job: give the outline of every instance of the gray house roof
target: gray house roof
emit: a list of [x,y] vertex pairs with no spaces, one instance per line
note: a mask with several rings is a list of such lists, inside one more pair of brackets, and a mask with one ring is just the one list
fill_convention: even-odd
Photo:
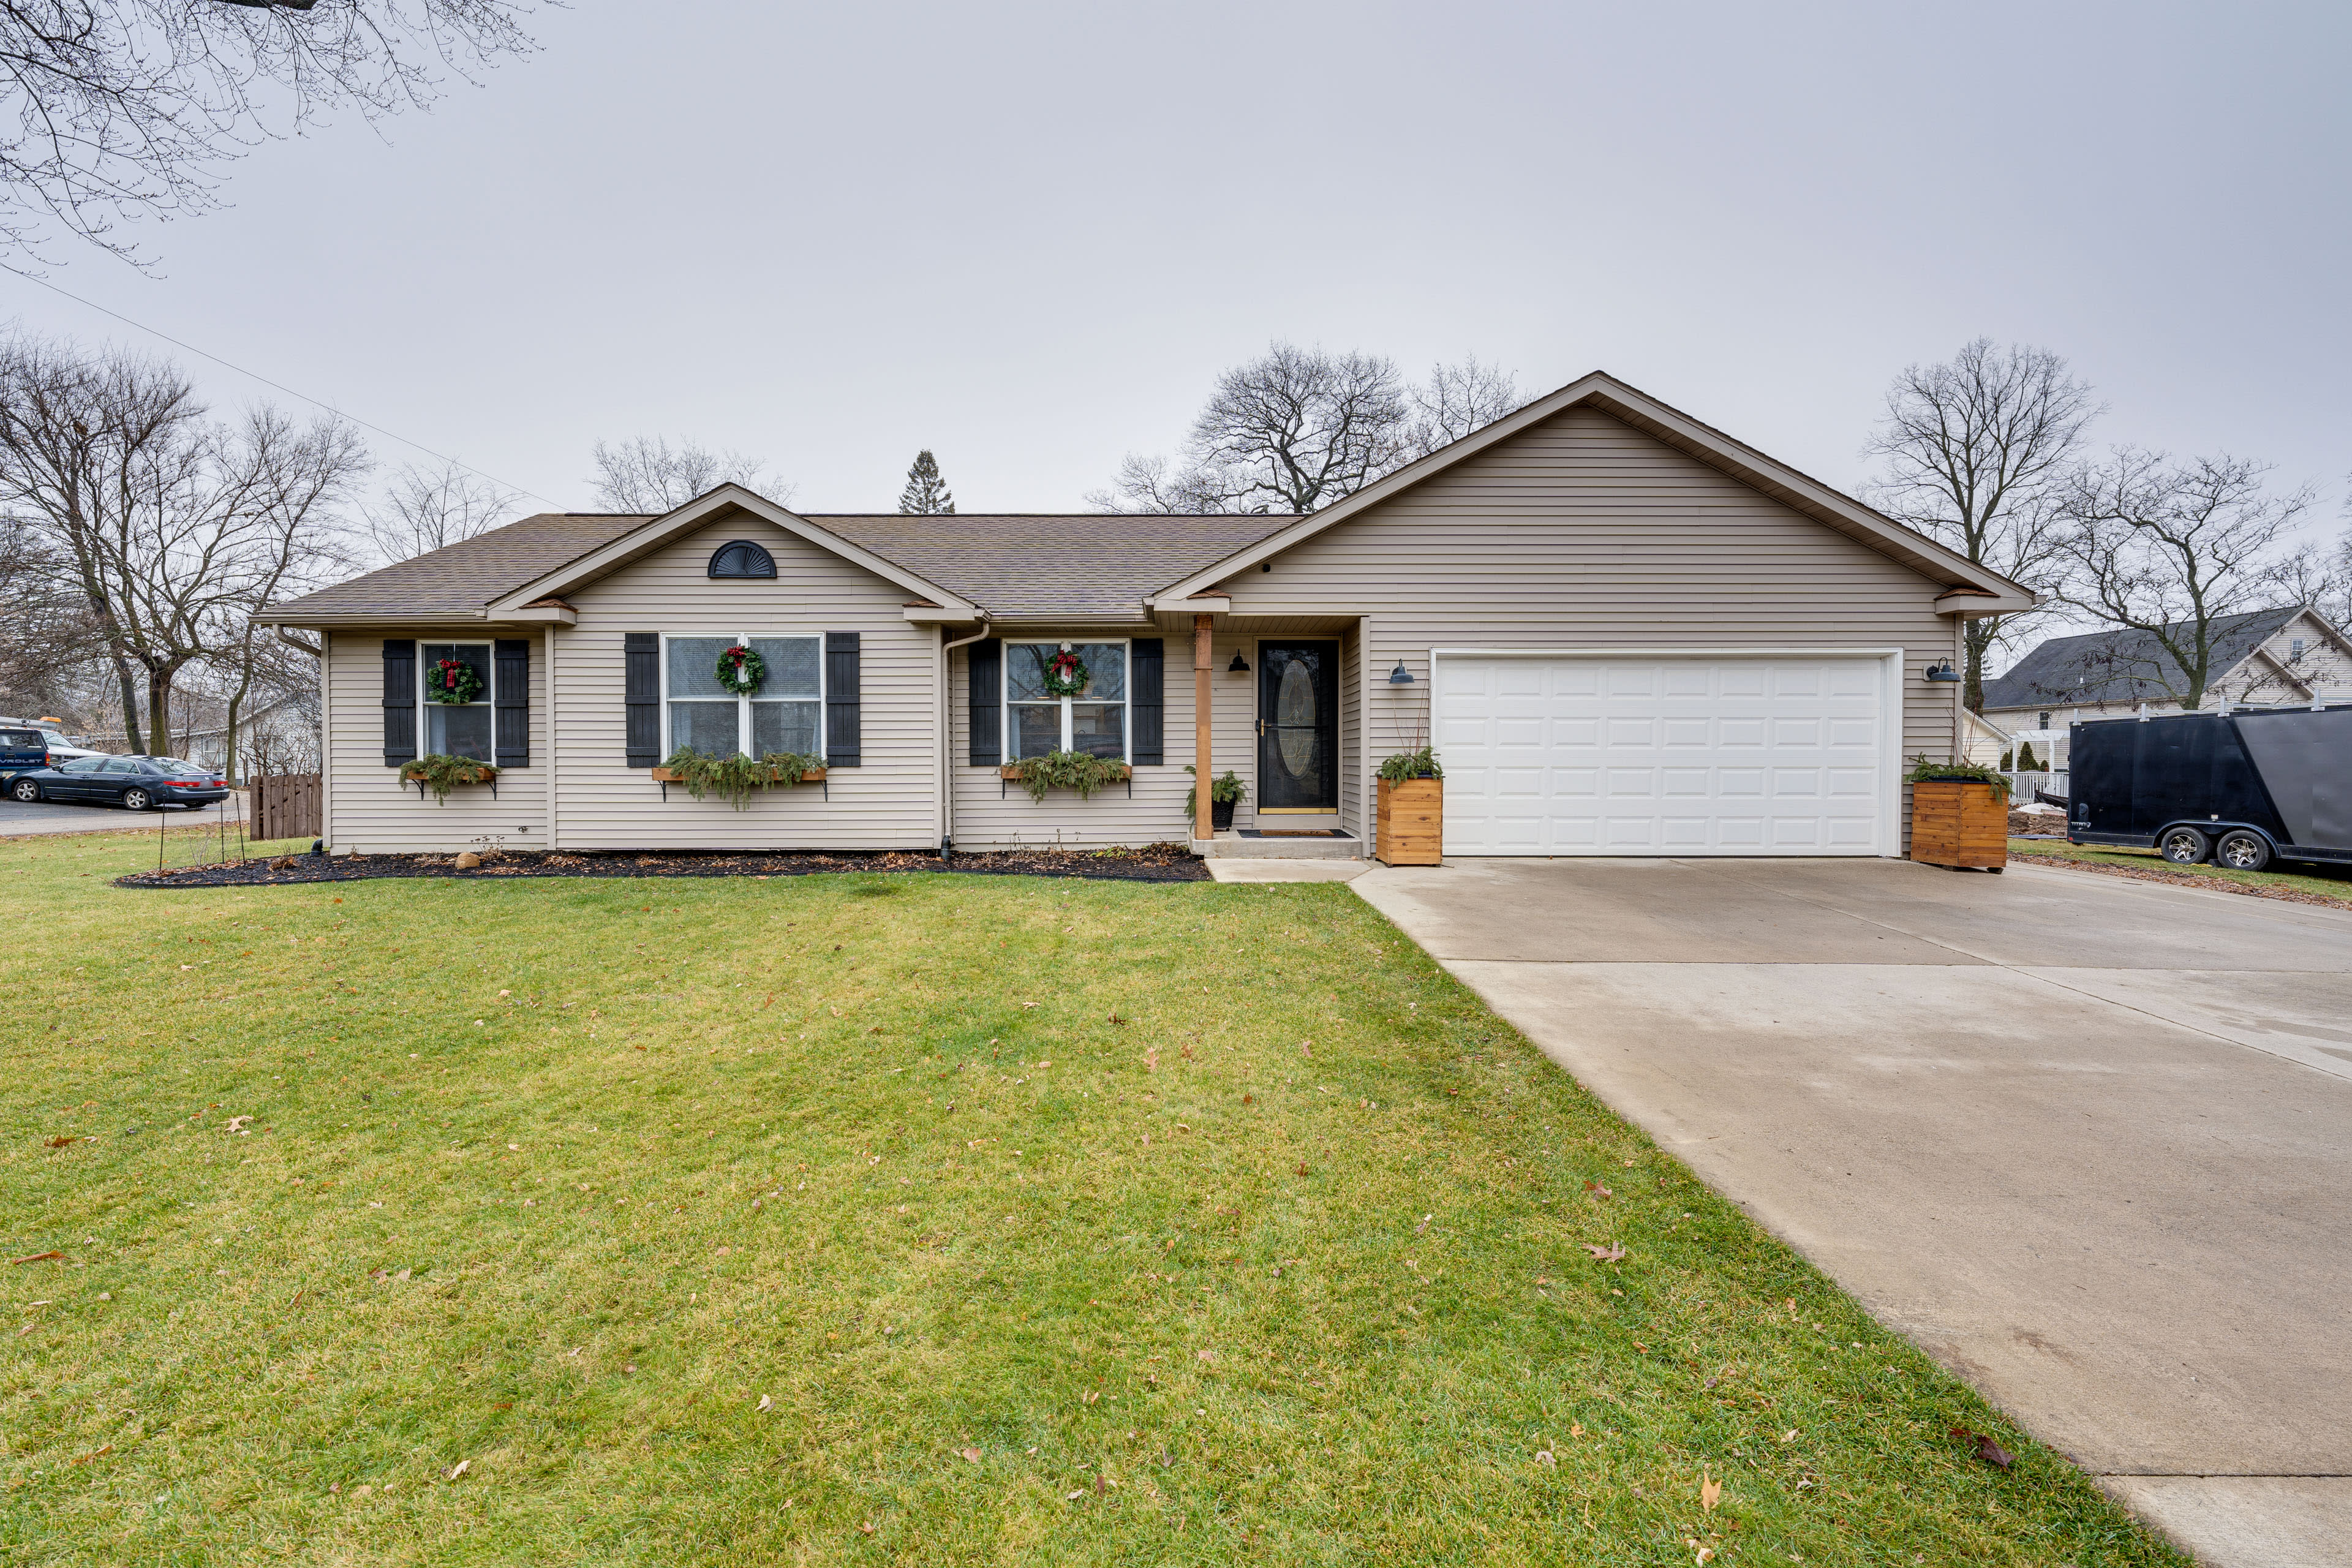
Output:
[[[2031,650],[2005,674],[1984,683],[1983,706],[1987,710],[2036,708],[2055,703],[2086,704],[2170,701],[2186,684],[2184,674],[2151,632],[2117,630],[2049,639]],[[2210,628],[2210,678],[2215,679],[2238,667],[2299,613],[2303,606],[2288,605],[2215,619]],[[2192,628],[2187,622],[2166,628],[2178,640],[2186,640]]]
[[[1134,616],[1145,596],[1296,521],[1287,515],[1045,514],[903,515],[805,513],[806,521],[1000,616]],[[268,609],[269,617],[299,625],[309,615],[336,618],[479,614],[486,605],[606,546],[650,520],[642,515],[564,513],[537,515]]]

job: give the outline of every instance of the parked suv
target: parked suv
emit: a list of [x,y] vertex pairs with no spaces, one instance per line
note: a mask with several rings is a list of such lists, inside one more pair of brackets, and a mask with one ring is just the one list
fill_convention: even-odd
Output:
[[78,758],[106,754],[97,751],[74,745],[54,722],[39,720],[27,720],[0,716],[0,727],[29,729],[39,732],[46,743],[49,765],[55,766]]
[[0,781],[20,773],[47,767],[50,761],[47,738],[38,729],[0,721]]

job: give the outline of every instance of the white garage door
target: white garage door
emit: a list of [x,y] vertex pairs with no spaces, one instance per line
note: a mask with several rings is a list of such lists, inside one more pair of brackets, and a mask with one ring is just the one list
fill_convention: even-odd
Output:
[[1816,657],[1497,656],[1441,651],[1433,658],[1433,731],[1444,773],[1444,851],[1450,855],[1878,855],[1897,853],[1898,737],[1891,682],[1900,657]]

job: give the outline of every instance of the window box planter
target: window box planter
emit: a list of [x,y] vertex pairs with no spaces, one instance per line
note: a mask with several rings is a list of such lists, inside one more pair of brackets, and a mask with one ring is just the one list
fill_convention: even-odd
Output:
[[[684,774],[674,769],[657,765],[651,770],[651,776],[662,788],[662,796],[666,803],[668,785],[685,784]],[[798,782],[802,784],[814,783],[820,785],[825,799],[829,800],[829,785],[826,768],[818,767],[803,772]],[[790,787],[778,784],[772,784],[762,787]]]
[[1953,868],[1981,868],[1998,873],[2005,868],[2009,804],[1988,784],[1975,779],[1927,779],[1912,783],[1911,859]]
[[[1000,797],[1006,795],[1012,784],[1025,782],[1024,764],[1018,763],[1000,765]],[[1132,797],[1133,771],[1130,764],[1114,764],[1113,782],[1125,784],[1129,796]]]
[[415,784],[422,800],[430,797],[445,805],[447,795],[456,788],[486,784],[495,800],[500,769],[492,764],[438,753],[413,759],[401,766],[397,776],[403,784]]
[[1430,866],[1442,862],[1443,778],[1422,777],[1402,781],[1377,779],[1375,856],[1382,864]]

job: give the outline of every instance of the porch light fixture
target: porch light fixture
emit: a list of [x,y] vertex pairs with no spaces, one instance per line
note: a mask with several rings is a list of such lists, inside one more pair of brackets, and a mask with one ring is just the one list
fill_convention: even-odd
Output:
[[1241,651],[1237,649],[1227,668],[1227,673],[1249,673],[1251,667],[1244,658]]
[[1927,667],[1924,674],[1925,680],[1936,683],[1957,683],[1962,680],[1962,675],[1947,661]]
[[1391,686],[1414,684],[1415,679],[1400,659],[1389,676],[1388,681]]

